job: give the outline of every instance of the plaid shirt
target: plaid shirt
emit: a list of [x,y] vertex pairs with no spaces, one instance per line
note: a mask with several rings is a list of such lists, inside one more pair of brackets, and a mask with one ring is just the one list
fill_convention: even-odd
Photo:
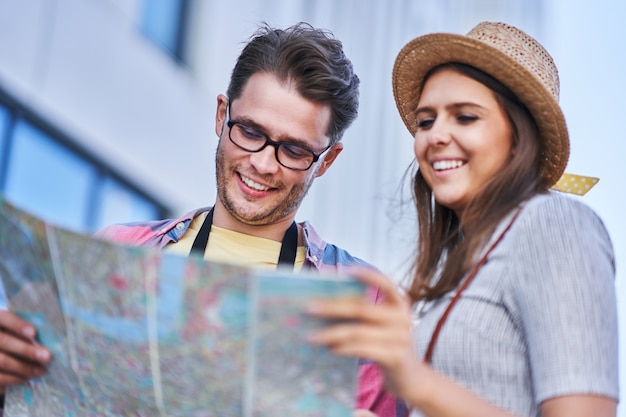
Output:
[[[194,218],[211,208],[207,207],[192,211],[175,220],[170,219],[153,221],[111,225],[96,233],[95,237],[124,244],[143,246],[154,246],[162,248],[171,243],[177,242],[187,231],[191,222]],[[398,401],[383,390],[383,377],[376,365],[367,361],[361,361],[359,368],[359,383],[356,408],[370,410],[379,417],[406,417],[407,410],[403,401]],[[322,239],[308,222],[301,223],[306,251],[306,256],[303,268],[316,270],[323,273],[340,273],[347,267],[358,265],[372,268],[372,266],[358,258],[354,257],[344,250],[326,242]],[[374,299],[379,300],[376,291],[371,291],[371,295]]]

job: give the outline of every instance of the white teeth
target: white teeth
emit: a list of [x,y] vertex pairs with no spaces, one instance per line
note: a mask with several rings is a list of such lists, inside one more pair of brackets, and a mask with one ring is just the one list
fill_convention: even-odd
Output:
[[248,178],[243,176],[239,176],[245,184],[251,188],[252,188],[259,191],[265,191],[269,189],[269,187],[264,186],[255,182]]
[[433,168],[436,170],[445,170],[452,169],[460,167],[464,164],[462,161],[458,160],[443,160],[441,161],[437,161],[432,164]]

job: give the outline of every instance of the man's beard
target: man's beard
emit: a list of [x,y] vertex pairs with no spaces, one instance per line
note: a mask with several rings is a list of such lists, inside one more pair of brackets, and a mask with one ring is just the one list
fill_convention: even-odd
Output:
[[[311,175],[306,182],[293,185],[287,196],[280,201],[275,201],[279,196],[274,197],[274,200],[268,199],[267,206],[262,208],[256,209],[256,212],[250,212],[238,206],[234,199],[230,197],[229,190],[233,189],[238,186],[227,181],[235,181],[234,177],[238,175],[235,169],[231,166],[227,166],[225,154],[221,146],[218,146],[216,157],[216,178],[218,197],[230,215],[242,223],[252,225],[264,225],[276,223],[289,215],[298,209],[309,190],[316,175]],[[279,184],[279,189],[284,193]]]

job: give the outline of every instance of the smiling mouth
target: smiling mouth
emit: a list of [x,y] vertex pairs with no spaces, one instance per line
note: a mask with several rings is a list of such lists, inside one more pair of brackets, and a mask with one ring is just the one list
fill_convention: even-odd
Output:
[[266,191],[270,189],[270,187],[265,186],[254,181],[240,174],[239,175],[240,179],[249,187],[255,190],[260,191]]
[[466,163],[460,160],[444,160],[442,161],[437,161],[432,164],[433,169],[437,171],[443,171],[458,168],[464,165]]

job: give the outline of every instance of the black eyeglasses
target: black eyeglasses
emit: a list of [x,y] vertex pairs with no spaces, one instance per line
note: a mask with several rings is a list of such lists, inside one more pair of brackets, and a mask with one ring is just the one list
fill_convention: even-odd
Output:
[[261,131],[242,122],[235,120],[229,119],[229,105],[227,109],[227,125],[229,128],[229,138],[231,142],[241,149],[253,153],[259,152],[269,145],[275,148],[275,156],[278,163],[287,168],[300,171],[306,171],[317,161],[323,153],[330,149],[332,145],[330,145],[318,153],[298,144],[287,142],[277,142],[270,139],[268,135]]

